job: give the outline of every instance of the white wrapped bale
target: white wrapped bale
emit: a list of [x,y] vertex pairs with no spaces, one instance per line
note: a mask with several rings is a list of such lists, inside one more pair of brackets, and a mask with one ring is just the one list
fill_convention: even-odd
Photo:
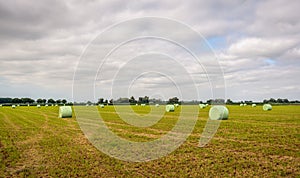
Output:
[[256,107],[256,104],[252,104],[252,107]]
[[104,108],[104,104],[99,104],[100,109],[101,108]]
[[159,107],[159,104],[155,104],[155,107]]
[[228,109],[224,106],[220,106],[220,105],[218,106],[213,106],[209,111],[209,118],[212,120],[227,120],[228,118],[229,113]]
[[272,110],[272,105],[268,104],[264,104],[263,106],[263,110],[266,111]]
[[200,109],[202,109],[206,108],[206,104],[199,104]]
[[168,105],[166,105],[166,112],[174,112],[175,110],[175,106],[170,104]]
[[72,116],[72,107],[70,106],[62,106],[60,107],[59,108],[59,118],[71,118]]
[[37,107],[38,108],[42,107],[38,104]]
[[245,105],[243,104],[242,102],[240,105],[241,107]]
[[12,105],[12,108],[15,109],[17,107],[14,105]]

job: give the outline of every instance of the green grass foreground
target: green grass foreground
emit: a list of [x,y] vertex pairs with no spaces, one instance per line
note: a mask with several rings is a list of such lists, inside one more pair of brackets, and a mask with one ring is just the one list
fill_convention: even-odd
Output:
[[[80,177],[177,177],[233,177],[300,177],[300,106],[273,106],[273,111],[263,111],[261,105],[254,108],[250,106],[243,107],[237,106],[227,106],[229,110],[229,119],[222,122],[215,136],[209,144],[203,148],[197,147],[202,132],[208,116],[209,107],[204,109],[200,109],[197,123],[193,132],[184,144],[175,151],[167,156],[157,160],[140,163],[123,162],[110,157],[99,151],[89,142],[81,131],[76,121],[75,117],[63,119],[58,118],[58,107],[43,107],[39,108],[22,106],[14,109],[10,107],[0,107],[0,177]],[[156,139],[169,131],[177,121],[180,109],[172,113],[166,113],[158,123],[148,128],[141,128],[130,126],[118,117],[112,106],[98,109],[109,127],[120,136],[129,140],[140,141],[147,141]],[[150,107],[133,106],[133,110],[140,114],[146,114],[150,111]],[[199,106],[183,106],[193,110],[197,110]],[[160,106],[157,110],[164,110],[164,106]]]

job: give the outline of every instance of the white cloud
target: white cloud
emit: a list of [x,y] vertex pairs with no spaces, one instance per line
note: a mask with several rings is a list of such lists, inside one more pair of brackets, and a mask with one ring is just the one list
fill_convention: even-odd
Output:
[[[222,46],[213,46],[219,57],[225,73],[225,77],[228,88],[227,96],[236,100],[245,99],[261,100],[268,97],[287,97],[291,99],[300,99],[299,85],[295,76],[299,76],[300,66],[299,58],[300,54],[300,14],[298,10],[300,1],[291,1],[287,2],[278,0],[260,1],[200,1],[194,0],[187,2],[176,0],[128,1],[114,0],[92,1],[74,0],[66,1],[0,1],[0,81],[5,84],[1,91],[2,95],[19,96],[22,89],[22,96],[27,94],[32,97],[42,97],[43,93],[47,97],[62,97],[71,98],[71,91],[73,74],[79,58],[88,43],[107,27],[118,22],[129,19],[146,16],[159,16],[182,21],[198,31],[208,39],[216,37],[217,40],[222,40]],[[193,70],[195,76],[204,76],[202,71],[197,71],[197,67],[182,60],[182,64]],[[120,66],[117,59],[112,63],[107,65],[107,70],[112,70]],[[179,40],[191,38],[171,28],[170,32],[177,33]],[[187,57],[176,50],[167,52],[179,58]],[[97,67],[89,63],[83,73],[84,78],[90,73],[90,67]],[[166,45],[154,43],[152,50],[166,47]],[[132,48],[128,56],[133,55],[140,48]],[[198,86],[205,86],[205,79],[200,78]],[[205,93],[208,99],[212,93]],[[173,72],[170,66],[169,72]],[[124,31],[120,36],[125,35]]]

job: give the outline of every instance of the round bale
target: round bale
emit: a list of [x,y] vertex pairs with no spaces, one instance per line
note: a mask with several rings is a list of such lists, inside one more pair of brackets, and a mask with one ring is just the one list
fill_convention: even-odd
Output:
[[204,104],[199,104],[200,109],[206,108],[206,105]]
[[155,104],[155,107],[159,107],[159,104]]
[[14,105],[12,105],[13,110],[15,108],[17,107]]
[[174,105],[169,104],[167,105],[166,106],[166,112],[174,112],[175,108]]
[[268,104],[264,104],[263,106],[263,110],[266,111],[272,110],[272,105]]
[[146,106],[146,104],[141,104],[141,106]]
[[72,117],[72,107],[70,106],[60,106],[59,109],[59,118],[68,118]]
[[252,104],[252,107],[256,107],[256,104]]
[[100,109],[101,108],[104,108],[104,104],[99,104]]
[[243,102],[242,104],[241,102],[240,106],[244,106]]
[[212,120],[227,120],[228,118],[229,113],[228,109],[224,106],[219,105],[217,106],[213,106],[209,111],[209,118]]
[[42,107],[38,104],[37,107],[38,108]]

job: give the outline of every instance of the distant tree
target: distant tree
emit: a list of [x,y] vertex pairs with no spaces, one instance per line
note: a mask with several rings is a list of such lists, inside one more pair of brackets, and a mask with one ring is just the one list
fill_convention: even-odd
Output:
[[272,103],[276,103],[276,100],[274,98],[270,98],[269,102]]
[[22,103],[22,100],[18,98],[13,98],[12,101],[12,103]]
[[287,99],[283,99],[284,104],[285,103],[289,103],[289,100]]
[[101,97],[98,101],[98,104],[103,104],[104,103],[104,99],[102,98]]
[[55,102],[55,100],[50,98],[51,99],[48,99],[47,103],[49,103],[54,104]]
[[227,99],[226,104],[233,104],[233,101],[231,99]]
[[268,100],[264,99],[263,102],[265,104],[269,102]]
[[43,99],[39,98],[39,100],[38,98],[36,102],[40,104],[43,103]]
[[283,99],[279,98],[278,98],[276,102],[279,103],[283,103]]
[[170,98],[168,102],[168,104],[179,104],[179,99],[176,97],[172,97],[174,98]]
[[66,104],[67,102],[66,98],[65,100],[64,98],[62,101],[63,104]]
[[110,105],[113,105],[114,104],[114,100],[112,99],[110,99],[109,102]]
[[137,102],[133,96],[131,96],[129,100],[129,103],[132,105],[136,104]]
[[30,98],[21,98],[23,104],[24,102],[24,104],[27,103],[34,103],[34,100]]
[[44,102],[42,103],[46,103],[47,100],[45,99],[41,100]]
[[103,102],[106,104],[108,104],[108,100],[107,99]]
[[210,105],[211,103],[212,105],[212,99],[210,99],[205,102]]
[[59,99],[55,101],[57,105],[58,104],[61,104],[61,100]]
[[0,98],[0,103],[12,103],[12,98]]

